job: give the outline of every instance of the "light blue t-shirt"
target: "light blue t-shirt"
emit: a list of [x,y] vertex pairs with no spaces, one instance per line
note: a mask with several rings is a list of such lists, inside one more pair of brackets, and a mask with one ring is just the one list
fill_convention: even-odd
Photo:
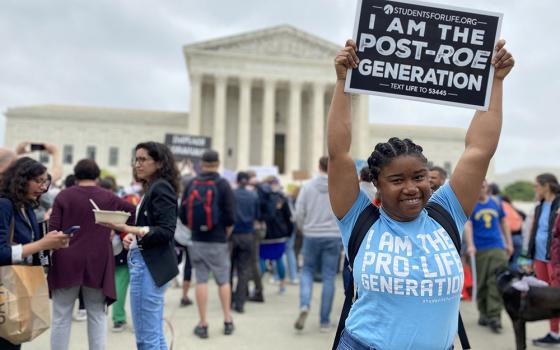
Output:
[[[353,305],[346,323],[346,330],[353,336],[377,350],[424,350],[450,350],[457,332],[459,306],[464,277],[461,261],[451,238],[436,221],[429,217],[425,208],[415,220],[408,222],[399,222],[392,219],[380,208],[380,217],[370,229],[361,245],[354,262],[353,277],[358,289],[359,297]],[[445,184],[433,194],[430,200],[439,204],[451,214],[461,234],[467,218],[457,198],[449,184]],[[338,223],[341,231],[345,250],[347,252],[350,235],[360,213],[371,201],[361,192],[352,207]]]
[[534,258],[539,261],[548,262],[548,259],[546,258],[547,252],[547,247],[549,231],[549,220],[551,209],[551,202],[544,201],[542,205],[541,213],[538,219],[538,226],[535,239],[535,254]]

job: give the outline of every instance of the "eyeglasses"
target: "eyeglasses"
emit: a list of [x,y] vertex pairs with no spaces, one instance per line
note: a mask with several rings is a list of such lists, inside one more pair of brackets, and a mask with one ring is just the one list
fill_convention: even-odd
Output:
[[48,190],[52,182],[52,178],[50,174],[49,173],[46,179],[42,178],[36,178],[30,179],[34,182],[47,190]]
[[141,157],[137,157],[132,159],[132,165],[140,164],[140,165],[153,160],[152,158]]

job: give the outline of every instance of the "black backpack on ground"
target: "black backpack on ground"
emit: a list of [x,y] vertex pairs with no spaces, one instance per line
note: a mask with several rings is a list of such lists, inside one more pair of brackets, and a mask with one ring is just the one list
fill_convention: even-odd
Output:
[[[362,242],[370,228],[378,219],[380,215],[379,209],[372,204],[370,204],[361,212],[352,230],[348,245],[348,266],[350,270],[349,277],[349,282],[345,289],[345,300],[332,349],[336,350],[340,340],[341,334],[345,327],[345,323],[352,305],[354,301],[354,297],[358,298],[357,291],[354,293],[354,282],[352,270],[354,261]],[[429,216],[441,225],[444,230],[448,233],[460,255],[461,243],[460,234],[450,214],[443,207],[436,203],[430,202],[426,207]],[[460,339],[461,345],[464,350],[471,349],[460,313],[459,312],[458,327],[458,334]]]

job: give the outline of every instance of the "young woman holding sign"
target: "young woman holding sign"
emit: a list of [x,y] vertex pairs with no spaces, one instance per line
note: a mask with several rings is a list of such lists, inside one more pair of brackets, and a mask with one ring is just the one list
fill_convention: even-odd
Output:
[[[353,265],[353,273],[357,286],[358,297],[352,306],[338,348],[342,350],[351,349],[357,350],[374,348],[378,350],[395,349],[451,349],[456,335],[463,272],[461,262],[450,238],[438,223],[427,214],[425,207],[429,202],[437,203],[449,213],[460,232],[476,203],[479,191],[490,161],[497,147],[502,123],[502,97],[503,81],[514,65],[513,57],[504,47],[506,41],[500,40],[496,46],[492,63],[495,69],[490,105],[488,112],[476,111],[465,139],[466,147],[449,182],[432,194],[429,181],[427,160],[423,154],[423,149],[408,139],[391,138],[388,142],[377,144],[367,162],[381,200],[380,216],[371,227],[361,244]],[[360,214],[370,203],[366,195],[360,192],[353,159],[350,155],[351,135],[351,96],[343,91],[347,70],[357,68],[359,62],[354,41],[349,40],[335,58],[337,81],[328,119],[329,191],[333,211],[338,218],[345,249],[347,253],[350,236]]]

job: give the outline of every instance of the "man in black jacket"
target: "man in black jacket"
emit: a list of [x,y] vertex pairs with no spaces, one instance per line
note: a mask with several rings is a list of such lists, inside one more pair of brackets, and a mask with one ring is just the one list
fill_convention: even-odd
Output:
[[233,229],[235,214],[235,199],[229,183],[218,174],[219,163],[219,156],[217,152],[210,150],[203,154],[201,164],[201,174],[194,178],[187,186],[183,195],[180,213],[181,221],[191,229],[193,243],[190,252],[192,266],[195,270],[196,282],[196,299],[200,320],[193,333],[201,338],[208,338],[207,308],[209,272],[212,273],[219,287],[219,295],[224,317],[224,334],[228,335],[232,334],[234,329],[231,312],[230,258],[227,241]]

